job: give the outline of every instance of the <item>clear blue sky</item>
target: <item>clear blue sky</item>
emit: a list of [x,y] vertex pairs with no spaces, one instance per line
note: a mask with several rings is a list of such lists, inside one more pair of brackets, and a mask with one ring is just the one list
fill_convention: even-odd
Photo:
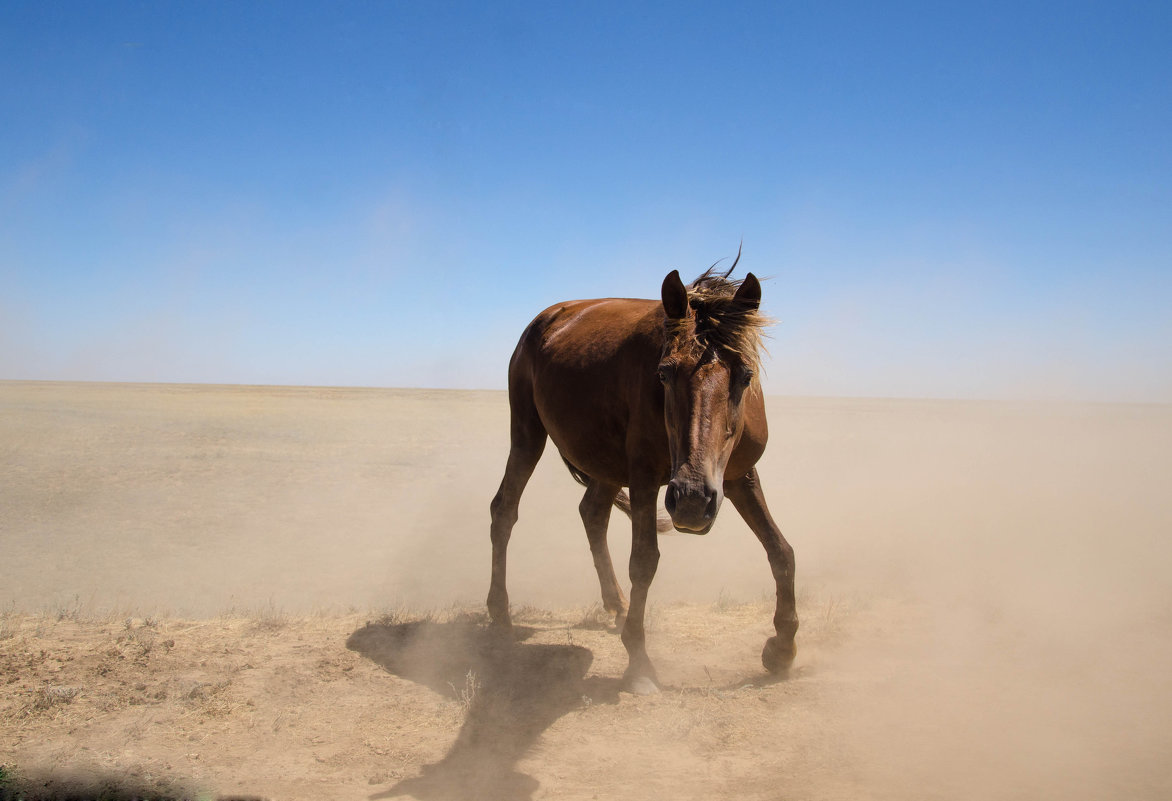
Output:
[[1172,400],[1172,4],[1092,3],[354,3],[6,2],[0,6],[0,377],[503,388],[507,358],[527,320],[549,303],[582,296],[654,296],[668,270],[694,275],[744,244],[743,267],[766,277],[764,306],[779,321],[770,344],[767,391],[784,394]]

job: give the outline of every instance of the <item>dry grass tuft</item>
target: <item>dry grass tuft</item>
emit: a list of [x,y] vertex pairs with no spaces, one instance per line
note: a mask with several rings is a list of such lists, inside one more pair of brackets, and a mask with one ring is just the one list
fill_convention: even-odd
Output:
[[614,615],[606,610],[600,603],[595,603],[587,608],[583,613],[581,619],[572,628],[596,631],[605,631],[614,626]]
[[0,641],[14,638],[20,629],[20,618],[14,614],[6,612],[0,616]]
[[124,632],[115,639],[117,643],[133,646],[138,652],[134,655],[138,658],[144,659],[148,657],[155,646],[157,639],[157,622],[152,618],[149,622],[145,622],[140,626],[136,627],[133,619],[127,618],[124,622]]
[[716,614],[727,615],[749,610],[758,611],[765,605],[772,605],[774,600],[770,597],[765,601],[748,601],[738,598],[723,588],[719,591],[717,598],[711,605],[711,610]]
[[529,605],[523,605],[517,609],[512,611],[511,615],[514,621],[523,623],[540,624],[547,624],[555,621],[555,615],[548,610]]
[[456,687],[453,683],[448,683],[452,688],[458,702],[466,714],[469,711],[476,699],[478,693],[482,687],[482,684],[473,670],[469,669],[466,674],[464,683],[462,687]]
[[82,688],[71,686],[58,686],[48,685],[34,691],[33,698],[27,706],[27,712],[37,712],[44,711],[59,705],[71,703],[82,692]]
[[367,618],[367,625],[394,626],[406,624],[430,623],[445,624],[453,623],[471,625],[485,625],[490,621],[486,611],[478,607],[471,607],[460,604],[455,604],[439,609],[413,609],[401,606],[379,612],[372,618]]
[[248,616],[252,619],[255,628],[260,631],[271,632],[283,630],[289,623],[289,616],[283,609],[277,606],[271,600]]
[[55,615],[58,622],[67,621],[80,622],[84,617],[82,610],[82,605],[78,595],[74,595],[72,601],[62,605],[57,608]]
[[846,594],[829,592],[824,587],[806,587],[798,596],[799,615],[802,621],[802,630],[806,636],[832,641],[841,637],[848,626],[851,619],[860,611],[858,599]]

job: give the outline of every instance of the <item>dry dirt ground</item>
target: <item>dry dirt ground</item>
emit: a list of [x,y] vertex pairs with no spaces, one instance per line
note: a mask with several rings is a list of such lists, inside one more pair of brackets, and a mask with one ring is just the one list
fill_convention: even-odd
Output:
[[[509,565],[519,641],[502,645],[482,625],[488,567],[487,508],[507,451],[507,406],[502,393],[0,382],[0,797],[65,798],[71,782],[90,797],[527,799],[688,798],[833,799],[1172,798],[1172,581],[1172,409],[1167,407],[770,398],[771,446],[761,470],[768,498],[798,554],[799,656],[789,676],[771,681],[757,660],[770,628],[769,573],[761,548],[728,506],[708,537],[665,536],[649,617],[649,648],[666,690],[649,698],[619,692],[625,651],[595,602],[598,591],[576,509],[579,490],[549,451],[523,500]],[[626,561],[625,519],[616,514],[610,531],[617,564]]]

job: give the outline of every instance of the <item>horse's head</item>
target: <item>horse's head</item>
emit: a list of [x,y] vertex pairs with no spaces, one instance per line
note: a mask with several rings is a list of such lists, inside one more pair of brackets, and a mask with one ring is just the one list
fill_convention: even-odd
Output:
[[657,374],[664,388],[664,413],[672,466],[666,494],[666,507],[677,530],[703,534],[711,529],[723,498],[723,484],[726,465],[743,431],[745,402],[750,393],[760,391],[757,380],[760,330],[768,321],[758,313],[761,296],[760,281],[750,272],[743,281],[731,281],[710,269],[686,288],[675,270],[666,277],[661,288],[665,317],[665,343]]

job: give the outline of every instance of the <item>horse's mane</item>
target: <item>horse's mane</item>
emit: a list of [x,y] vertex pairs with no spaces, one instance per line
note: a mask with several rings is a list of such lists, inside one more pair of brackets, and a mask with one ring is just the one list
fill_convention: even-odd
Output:
[[684,319],[667,321],[669,335],[686,335],[700,347],[714,348],[734,357],[759,372],[764,333],[763,329],[772,324],[773,320],[764,315],[755,306],[733,299],[743,280],[728,278],[736,264],[735,260],[733,266],[723,273],[717,272],[715,263],[686,287],[691,313]]

